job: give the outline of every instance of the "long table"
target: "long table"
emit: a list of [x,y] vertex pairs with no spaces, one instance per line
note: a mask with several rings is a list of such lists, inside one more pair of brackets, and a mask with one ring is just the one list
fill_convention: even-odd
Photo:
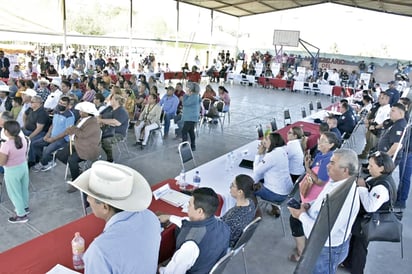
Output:
[[[72,263],[71,242],[75,232],[80,232],[86,243],[86,249],[96,236],[102,233],[105,224],[103,220],[96,218],[93,213],[88,215],[35,238],[18,246],[8,250],[0,254],[0,273],[45,273],[58,263],[72,269]],[[159,262],[163,261],[171,257],[175,249],[174,230],[175,227],[172,225],[163,230],[159,258]],[[179,216],[185,216],[186,214],[182,212],[180,208],[175,207],[161,200],[153,200],[149,208],[154,212],[162,212]],[[174,179],[168,179],[153,186],[152,189],[156,189],[161,186],[168,183],[174,189],[178,188]]]
[[294,81],[290,80],[290,81],[282,79],[276,78],[259,77],[258,80],[258,84],[264,86],[270,85],[271,87],[279,89],[279,88],[283,89],[288,88],[292,90],[292,89],[294,85]]

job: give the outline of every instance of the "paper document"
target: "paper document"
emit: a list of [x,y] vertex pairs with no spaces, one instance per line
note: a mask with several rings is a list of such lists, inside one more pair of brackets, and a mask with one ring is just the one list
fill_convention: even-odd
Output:
[[169,184],[165,184],[165,185],[161,187],[154,191],[153,190],[153,195],[156,200],[160,199],[174,206],[179,207],[184,207],[189,202],[190,198],[190,196],[188,195],[172,189],[170,188]]
[[72,274],[81,273],[70,269],[62,265],[58,264],[57,264],[50,270],[45,274]]

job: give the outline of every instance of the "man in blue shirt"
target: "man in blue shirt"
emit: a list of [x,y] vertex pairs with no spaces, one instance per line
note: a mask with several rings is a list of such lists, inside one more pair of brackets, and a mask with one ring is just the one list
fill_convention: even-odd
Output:
[[74,125],[75,119],[74,115],[69,109],[69,105],[70,101],[69,97],[64,96],[60,98],[59,102],[54,112],[52,124],[49,129],[46,135],[42,138],[37,139],[32,141],[31,148],[33,149],[34,153],[36,159],[40,159],[40,162],[33,167],[33,172],[47,171],[53,168],[56,164],[52,159],[52,153],[59,149],[64,147],[69,141],[69,136],[65,134],[65,130],[70,127]]
[[400,94],[398,90],[395,87],[395,81],[390,81],[389,83],[388,81],[389,87],[385,92],[390,96],[390,98],[389,103],[391,107],[396,103],[398,102],[400,98]]
[[91,168],[82,173],[75,181],[69,183],[87,195],[87,199],[94,214],[98,218],[103,219],[106,223],[102,234],[95,238],[86,251],[83,257],[85,273],[90,274],[114,273],[133,274],[155,274],[157,270],[161,236],[161,229],[159,221],[154,213],[147,209],[152,199],[152,194],[149,184],[142,175],[133,169],[123,165],[110,163],[105,161],[96,161]]
[[178,105],[179,105],[179,99],[174,93],[174,88],[170,85],[167,89],[167,93],[164,95],[160,101],[160,105],[161,105],[164,112],[164,138],[167,138],[168,136],[170,125],[170,121],[175,117]]

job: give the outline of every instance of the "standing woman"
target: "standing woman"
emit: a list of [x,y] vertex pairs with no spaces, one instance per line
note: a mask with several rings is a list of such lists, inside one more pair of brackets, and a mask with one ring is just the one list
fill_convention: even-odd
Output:
[[187,93],[183,97],[182,122],[183,120],[182,137],[182,141],[184,142],[188,140],[188,133],[190,137],[191,148],[194,152],[196,150],[195,135],[194,129],[199,119],[200,115],[200,104],[201,100],[199,94],[200,88],[198,84],[193,82],[187,82]]
[[307,139],[301,127],[296,126],[289,129],[287,135],[288,140],[287,147],[287,151],[289,163],[289,170],[292,181],[295,182],[299,177],[299,176],[305,172],[304,163],[304,152],[306,149],[306,145]]
[[391,175],[392,171],[394,170],[395,166],[391,158],[387,153],[377,151],[369,157],[368,169],[371,176],[365,180],[363,178],[359,178],[357,183],[361,205],[357,218],[352,228],[352,236],[350,242],[349,253],[343,264],[345,268],[348,268],[352,274],[362,274],[366,263],[368,243],[369,243],[361,232],[361,222],[366,213],[371,213],[379,211],[388,212],[396,200],[396,185]]
[[4,179],[9,197],[15,208],[16,215],[9,218],[8,221],[11,223],[24,223],[28,221],[29,207],[29,172],[26,158],[27,152],[27,143],[26,139],[19,136],[20,128],[18,121],[8,121],[4,123],[4,133],[8,140],[1,144],[0,151],[0,165],[4,167]]
[[[293,185],[289,172],[288,158],[285,147],[285,143],[282,137],[279,133],[271,133],[265,137],[259,147],[253,165],[253,176],[256,183],[257,183],[255,195],[260,197],[265,200],[272,202],[281,202],[285,200],[292,189]],[[276,217],[280,216],[279,208],[272,206],[272,210],[268,212],[268,214]],[[260,180],[264,183],[259,184]]]

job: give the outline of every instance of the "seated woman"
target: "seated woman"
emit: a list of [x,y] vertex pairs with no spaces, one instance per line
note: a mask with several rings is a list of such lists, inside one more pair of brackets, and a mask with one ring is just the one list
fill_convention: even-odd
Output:
[[[262,141],[258,148],[258,151],[253,164],[253,174],[255,182],[263,181],[263,183],[257,185],[255,195],[260,197],[265,200],[272,202],[281,202],[285,200],[292,189],[293,185],[289,172],[288,158],[285,147],[285,143],[282,137],[279,133],[269,133]],[[267,213],[270,215],[278,217],[280,216],[280,212],[278,208],[272,205],[272,210]]]
[[152,130],[160,127],[160,118],[162,110],[160,106],[157,102],[158,97],[154,94],[150,94],[148,97],[148,102],[141,113],[137,122],[134,128],[136,140],[136,145],[142,145],[142,149],[147,143],[151,129]]
[[306,146],[307,139],[301,127],[297,126],[290,128],[287,134],[288,141],[287,146],[287,151],[289,163],[289,170],[292,181],[295,182],[299,177],[299,176],[305,172],[304,165],[303,166],[304,160],[304,153]]
[[219,86],[218,89],[219,97],[218,95],[219,99],[220,100],[224,102],[223,112],[228,112],[230,107],[230,101],[231,101],[228,90],[223,86]]
[[241,174],[236,176],[230,187],[230,193],[232,197],[236,199],[236,205],[229,210],[221,219],[230,227],[230,238],[229,247],[233,247],[239,239],[241,235],[244,228],[254,219],[256,211],[255,201],[256,199],[253,193],[253,188],[254,182],[252,178],[247,175]]
[[[340,143],[336,135],[331,132],[323,132],[318,141],[318,152],[312,162],[309,152],[305,156],[305,168],[307,175],[306,179],[302,180],[299,187],[300,188],[301,202],[304,203],[309,203],[315,200],[329,180],[329,177],[327,171],[327,167],[333,154],[333,151],[338,147]],[[290,217],[290,225],[292,233],[296,243],[296,250],[289,256],[289,260],[296,262],[298,261],[304,249],[306,240],[304,234],[302,224],[299,220],[291,216]]]
[[212,102],[212,103],[216,101],[216,94],[217,96],[216,92],[215,92],[210,84],[209,84],[205,87],[205,91],[202,96],[202,99],[205,99],[206,98],[211,100]]
[[366,213],[372,213],[378,211],[387,211],[391,209],[396,199],[396,186],[391,174],[395,167],[395,166],[391,158],[387,153],[378,151],[370,156],[369,159],[368,169],[371,176],[365,180],[362,178],[358,178],[358,190],[361,203],[361,207],[352,229],[352,236],[350,242],[349,253],[343,264],[345,268],[350,269],[351,273],[363,273],[365,267],[369,242],[365,239],[364,235],[361,231],[361,226],[360,224]]

